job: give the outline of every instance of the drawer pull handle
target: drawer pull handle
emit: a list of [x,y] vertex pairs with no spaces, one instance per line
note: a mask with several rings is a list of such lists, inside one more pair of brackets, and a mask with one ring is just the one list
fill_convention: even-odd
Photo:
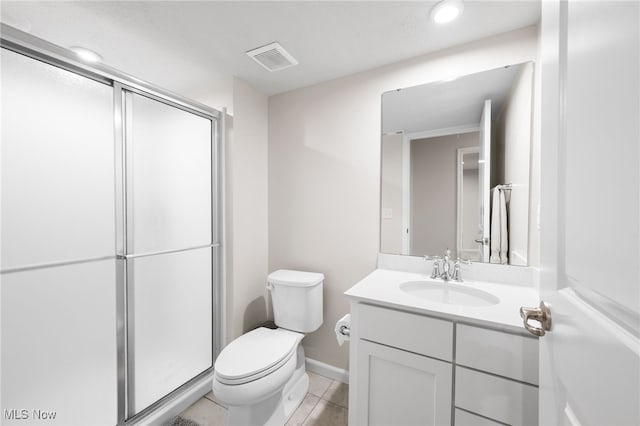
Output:
[[[551,331],[551,312],[545,303],[542,300],[538,308],[534,308],[520,307],[520,316],[523,318],[524,326],[531,334],[538,336],[544,336],[546,331]],[[542,327],[532,326],[529,322],[530,319],[539,322]]]

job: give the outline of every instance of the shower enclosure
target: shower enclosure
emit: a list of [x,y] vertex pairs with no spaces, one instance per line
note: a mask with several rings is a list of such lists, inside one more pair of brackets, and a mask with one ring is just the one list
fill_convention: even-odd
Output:
[[86,67],[60,48],[2,26],[1,265],[1,424],[115,425],[133,422],[175,399],[195,383],[209,376],[221,342],[221,201],[221,113],[129,77],[104,66]]

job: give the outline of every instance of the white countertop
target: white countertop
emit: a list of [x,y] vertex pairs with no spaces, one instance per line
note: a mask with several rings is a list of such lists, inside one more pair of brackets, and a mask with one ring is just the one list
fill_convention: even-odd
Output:
[[526,333],[519,312],[520,306],[537,307],[539,303],[538,293],[534,288],[505,284],[498,284],[476,281],[467,281],[463,283],[449,282],[445,285],[480,289],[501,299],[496,305],[475,307],[438,303],[410,294],[400,289],[400,284],[410,281],[429,281],[442,284],[443,280],[432,280],[427,274],[381,269],[377,269],[344,293],[349,299],[458,321],[483,325],[505,330]]

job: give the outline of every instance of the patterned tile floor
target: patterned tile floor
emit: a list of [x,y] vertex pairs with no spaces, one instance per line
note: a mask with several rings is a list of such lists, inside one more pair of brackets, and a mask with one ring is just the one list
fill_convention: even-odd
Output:
[[[305,398],[289,420],[286,426],[346,426],[348,418],[348,385],[313,373],[308,372],[310,380],[309,390]],[[190,420],[202,426],[225,426],[226,409],[223,404],[216,400],[210,391],[209,393],[185,410],[180,416],[185,419]]]

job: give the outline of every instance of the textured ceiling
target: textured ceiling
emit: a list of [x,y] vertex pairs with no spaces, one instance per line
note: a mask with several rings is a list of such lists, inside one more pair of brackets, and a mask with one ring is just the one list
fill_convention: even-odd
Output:
[[[540,16],[540,1],[503,1],[491,2],[466,0],[464,13],[458,21],[440,27],[427,19],[434,1],[411,2],[395,1],[289,1],[285,2],[211,1],[119,1],[47,2],[1,1],[1,18],[3,22],[64,47],[82,45],[100,53],[108,65],[183,94],[195,93],[199,90],[215,90],[215,83],[224,86],[235,75],[265,94],[271,95],[318,83],[537,23]],[[245,55],[245,51],[278,40],[301,64],[276,73],[269,73]]]

